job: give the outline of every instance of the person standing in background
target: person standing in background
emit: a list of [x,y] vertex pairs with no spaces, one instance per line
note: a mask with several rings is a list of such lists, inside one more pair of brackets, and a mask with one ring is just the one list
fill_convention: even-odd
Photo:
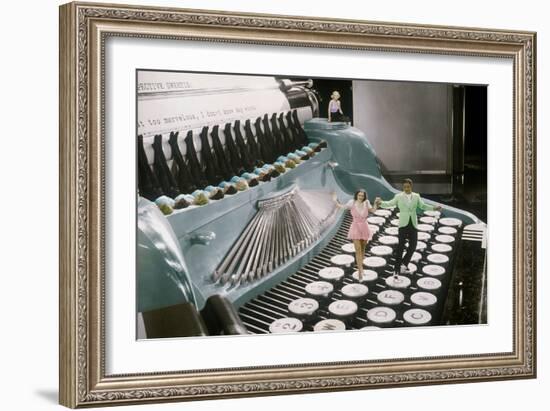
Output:
[[335,90],[331,95],[331,99],[328,106],[328,122],[336,122],[343,121],[343,113],[341,107],[340,97],[340,93]]

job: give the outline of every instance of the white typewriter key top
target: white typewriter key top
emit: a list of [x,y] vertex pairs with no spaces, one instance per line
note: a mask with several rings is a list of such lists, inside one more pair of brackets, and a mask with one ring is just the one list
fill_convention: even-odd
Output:
[[367,315],[368,320],[374,323],[383,324],[390,323],[394,321],[396,317],[396,312],[392,309],[388,307],[375,307],[368,310]]
[[352,299],[360,298],[365,296],[368,292],[368,287],[362,284],[356,283],[351,283],[353,284],[348,284],[343,287],[342,286],[341,292],[344,297]]
[[316,281],[306,285],[305,288],[306,293],[312,296],[323,297],[328,297],[331,292],[332,292],[334,288],[332,284],[328,282],[324,281]]
[[437,297],[434,295],[430,293],[426,292],[415,292],[417,293],[413,293],[410,297],[412,303],[419,306],[427,307],[432,306],[437,303]]
[[441,288],[442,284],[437,278],[423,277],[424,278],[420,278],[417,282],[417,286],[422,289],[435,291]]
[[368,217],[367,220],[369,224],[379,225],[383,225],[385,222],[386,221],[384,217],[376,216],[370,216],[372,217]]
[[427,256],[427,260],[432,263],[437,264],[444,264],[448,262],[449,261],[449,257],[443,254],[435,253],[434,253]]
[[350,266],[355,260],[356,259],[352,256],[347,254],[341,254],[331,257],[331,263],[335,265],[342,266]]
[[355,314],[358,309],[358,305],[354,301],[348,300],[337,300],[333,302],[328,306],[328,311],[332,314],[339,317],[348,317]]
[[399,240],[397,236],[392,236],[388,235],[386,236],[381,236],[379,239],[380,243],[381,243],[384,245],[394,245],[398,244]]
[[428,224],[418,224],[417,226],[417,230],[419,231],[426,232],[430,232],[434,230],[434,228],[432,225]]
[[417,241],[417,243],[416,250],[420,250],[421,251],[426,249],[427,245],[424,241]]
[[324,331],[342,331],[346,329],[345,325],[342,321],[335,319],[325,319],[315,324],[313,329],[315,332]]
[[422,268],[422,272],[425,274],[432,276],[440,276],[444,274],[445,274],[445,269],[442,267],[438,265],[427,265]]
[[355,253],[355,248],[353,243],[348,243],[341,246],[342,251],[346,253]]
[[426,210],[428,211],[424,211],[424,215],[432,217],[436,217],[436,218],[440,216],[441,214],[441,212],[440,211],[430,210]]
[[377,296],[377,299],[380,303],[388,305],[397,305],[401,304],[404,300],[405,298],[404,294],[399,291],[393,290],[385,290],[380,292]]
[[453,227],[446,226],[442,226],[438,228],[438,232],[448,235],[454,235],[457,233],[457,229]]
[[314,313],[319,307],[319,305],[317,301],[313,299],[309,298],[300,298],[293,301],[288,304],[288,310],[292,313],[298,315],[310,315]]
[[392,276],[387,277],[385,281],[387,286],[392,287],[390,288],[404,289],[410,286],[412,281],[408,278],[404,276],[400,275],[396,277]]
[[269,329],[270,333],[283,333],[300,332],[303,327],[303,323],[299,320],[295,318],[290,317],[281,318],[276,320],[270,324]]
[[389,210],[385,209],[378,209],[380,210],[376,210],[374,214],[377,216],[384,217],[388,217],[393,213]]
[[391,225],[398,227],[399,225],[399,220],[398,218],[396,219],[392,219],[391,221]]
[[440,243],[447,243],[445,244],[451,243],[455,241],[454,237],[453,237],[450,235],[440,234],[442,235],[437,235],[435,238],[436,241]]
[[391,255],[393,252],[392,248],[388,246],[383,245],[381,246],[373,246],[370,250],[370,252],[376,256],[384,256]]
[[432,318],[431,314],[427,311],[423,309],[419,309],[415,308],[416,309],[410,309],[406,311],[403,315],[404,320],[408,323],[414,325],[421,325],[426,324],[430,322]]
[[382,329],[380,327],[372,326],[364,326],[366,327],[362,327],[361,330],[368,330],[370,331]]
[[318,274],[320,278],[329,281],[337,281],[341,279],[344,275],[344,270],[340,268],[336,267],[328,267],[321,269]]
[[364,270],[363,271],[363,277],[360,281],[358,275],[358,271],[356,271],[352,274],[352,278],[357,281],[364,282],[366,282],[375,281],[378,277],[377,271],[366,269]]
[[447,244],[437,243],[432,245],[432,250],[437,253],[448,253],[452,251],[452,246],[451,246]]
[[421,217],[420,220],[421,223],[434,225],[437,221],[434,217],[426,216],[425,217]]
[[[417,270],[417,268],[416,264],[412,263],[409,263],[407,267],[410,273],[410,274],[414,274]],[[413,256],[414,259],[414,254],[418,254],[417,253],[414,253]]]
[[377,233],[380,229],[380,227],[376,225],[368,224],[369,228],[369,229],[373,235]]
[[439,221],[440,224],[446,226],[456,227],[460,227],[462,225],[462,221],[456,218],[447,217],[445,218],[441,218]]
[[419,241],[423,241],[425,242],[430,240],[431,236],[429,233],[425,232],[418,232],[418,239]]
[[399,228],[391,226],[393,227],[389,227],[385,228],[384,233],[391,236],[398,236],[398,229]]
[[375,256],[370,256],[372,257],[368,257],[364,258],[363,262],[364,266],[368,267],[369,268],[380,268],[385,266],[386,265],[386,261],[384,258]]

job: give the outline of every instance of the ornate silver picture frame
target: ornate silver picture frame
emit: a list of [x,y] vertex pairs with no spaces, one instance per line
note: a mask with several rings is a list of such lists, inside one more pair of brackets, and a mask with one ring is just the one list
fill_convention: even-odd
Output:
[[[60,7],[60,312],[60,403],[70,408],[136,403],[208,399],[327,391],[528,378],[536,378],[536,33],[530,32],[401,24],[299,17],[84,3],[70,3]],[[412,55],[496,58],[512,62],[513,116],[513,180],[506,195],[513,203],[513,243],[506,252],[513,253],[512,351],[477,354],[289,364],[272,364],[224,368],[154,372],[150,370],[132,374],[108,374],[105,367],[107,318],[105,313],[106,277],[106,210],[113,205],[105,201],[108,181],[105,165],[108,147],[105,143],[105,103],[109,85],[105,80],[106,42],[111,38],[139,38],[145,40],[201,41],[210,43],[251,44],[259,46],[309,47],[313,50],[336,49]]]

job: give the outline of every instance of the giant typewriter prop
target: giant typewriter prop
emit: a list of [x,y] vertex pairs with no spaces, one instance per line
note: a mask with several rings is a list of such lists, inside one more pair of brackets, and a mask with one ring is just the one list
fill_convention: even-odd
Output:
[[426,212],[420,217],[418,246],[409,268],[413,273],[393,279],[393,251],[397,243],[397,210],[379,210],[368,219],[376,234],[367,247],[363,282],[357,281],[353,244],[345,238],[351,221],[350,212],[336,208],[330,196],[335,191],[342,202],[359,187],[366,189],[371,200],[378,196],[388,199],[396,192],[383,178],[374,152],[364,132],[344,123],[330,123],[318,117],[318,101],[310,83],[258,77],[165,73],[160,82],[156,73],[142,72],[138,78],[138,175],[137,290],[139,335],[147,338],[231,334],[293,332],[472,323],[483,323],[485,306],[485,225],[470,213],[447,207],[440,212]]

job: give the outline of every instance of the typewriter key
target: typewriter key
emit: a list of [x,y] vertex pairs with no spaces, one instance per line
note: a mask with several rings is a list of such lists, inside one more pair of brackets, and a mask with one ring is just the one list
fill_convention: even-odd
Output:
[[[392,219],[390,223],[391,223],[392,226],[398,227],[399,225],[399,220],[397,217],[396,219]],[[398,215],[399,217],[399,212]]]
[[426,232],[430,232],[434,230],[434,226],[430,224],[418,224],[417,226],[417,230],[419,231]]
[[378,209],[380,210],[376,210],[374,214],[377,216],[383,217],[387,218],[387,217],[391,216],[392,212],[390,210],[384,209]]
[[460,227],[462,225],[462,221],[456,218],[447,217],[445,218],[441,218],[439,221],[440,224],[446,226],[456,227]]
[[384,233],[391,236],[398,236],[398,229],[399,228],[391,226],[393,227],[389,227],[385,228]]
[[435,238],[436,241],[440,243],[447,243],[445,244],[453,243],[455,240],[453,236],[447,235],[441,234],[443,235],[437,235]]
[[438,232],[448,235],[454,235],[457,233],[457,229],[453,227],[446,226],[442,226],[438,228]]
[[424,215],[436,218],[440,217],[441,213],[440,211],[432,210],[426,210],[425,212],[424,210]]
[[403,293],[399,291],[395,290],[386,290],[379,292],[377,296],[377,300],[382,304],[394,306],[400,305],[404,301],[405,297]]
[[343,252],[348,253],[355,253],[355,248],[353,243],[347,243],[343,245],[342,244],[341,248]]
[[382,236],[379,238],[379,242],[384,245],[390,246],[394,246],[398,244],[399,240],[397,236],[388,236],[384,235],[386,236]]
[[345,324],[341,321],[337,319],[326,319],[318,322],[314,325],[313,329],[315,332],[324,331],[342,331],[346,329],[346,328]]
[[388,307],[375,307],[368,310],[367,315],[367,319],[376,324],[381,325],[387,325],[391,323],[395,320],[397,315],[395,311]]
[[417,233],[418,237],[418,240],[421,241],[425,242],[430,240],[431,236],[429,233],[425,232],[419,232]]
[[425,325],[430,322],[432,318],[431,314],[427,311],[423,309],[417,308],[407,310],[403,315],[403,318],[406,323],[410,325]]
[[383,225],[386,221],[387,220],[383,217],[377,216],[370,216],[372,217],[368,217],[367,220],[369,224],[379,225]]
[[376,271],[368,269],[364,269],[366,270],[363,270],[363,277],[360,281],[358,275],[358,271],[354,271],[353,275],[352,273],[352,277],[355,281],[362,282],[369,282],[374,281],[378,279],[378,274]]
[[431,293],[425,292],[414,292],[410,297],[412,303],[416,306],[418,306],[428,310],[432,308],[437,302],[437,297]]
[[303,323],[296,318],[289,317],[285,317],[276,320],[271,323],[268,330],[272,333],[285,333],[300,332],[303,328]]
[[341,281],[344,276],[344,270],[340,268],[336,267],[327,267],[322,269],[318,272],[320,279],[327,281],[334,284],[334,283]]
[[449,261],[449,257],[443,254],[435,253],[434,253],[427,256],[427,260],[431,263],[436,264],[444,264],[448,262]]
[[423,267],[422,270],[423,273],[432,276],[440,276],[444,274],[445,274],[445,270],[442,266],[430,264]]
[[319,302],[323,302],[329,299],[334,289],[333,285],[331,283],[324,281],[316,281],[311,283],[310,283],[305,286],[305,291],[308,298],[312,298]]
[[331,258],[331,263],[336,266],[338,267],[342,267],[349,268],[353,264],[355,260],[354,257],[348,254],[340,254],[332,257]]
[[374,270],[379,270],[386,266],[386,261],[384,258],[376,256],[371,256],[373,257],[366,257],[363,262],[363,265],[367,268]]
[[448,253],[452,251],[452,247],[449,245],[447,244],[437,243],[432,245],[432,250],[437,253]]
[[387,256],[392,254],[393,252],[392,248],[388,246],[383,245],[381,246],[373,246],[370,250],[371,253],[376,256],[380,256],[382,257]]
[[319,305],[317,301],[311,298],[300,298],[290,302],[288,305],[288,311],[295,317],[303,321],[310,321],[315,315],[319,307]]
[[436,292],[441,288],[442,284],[437,278],[426,277],[422,277],[424,278],[420,278],[417,282],[417,285],[420,289],[432,291]]
[[400,289],[404,289],[408,288],[411,284],[411,280],[410,279],[406,277],[401,275],[395,276],[391,276],[387,277],[385,281],[386,285],[392,288]]
[[341,290],[342,295],[344,299],[352,301],[359,305],[360,305],[364,298],[368,293],[368,287],[362,284],[356,283],[352,283],[344,286]]
[[358,305],[354,301],[348,300],[337,300],[328,305],[328,310],[332,317],[334,317],[346,323],[352,320],[358,309]]
[[419,219],[421,223],[434,225],[437,221],[434,217],[426,216],[424,217],[422,217]]

